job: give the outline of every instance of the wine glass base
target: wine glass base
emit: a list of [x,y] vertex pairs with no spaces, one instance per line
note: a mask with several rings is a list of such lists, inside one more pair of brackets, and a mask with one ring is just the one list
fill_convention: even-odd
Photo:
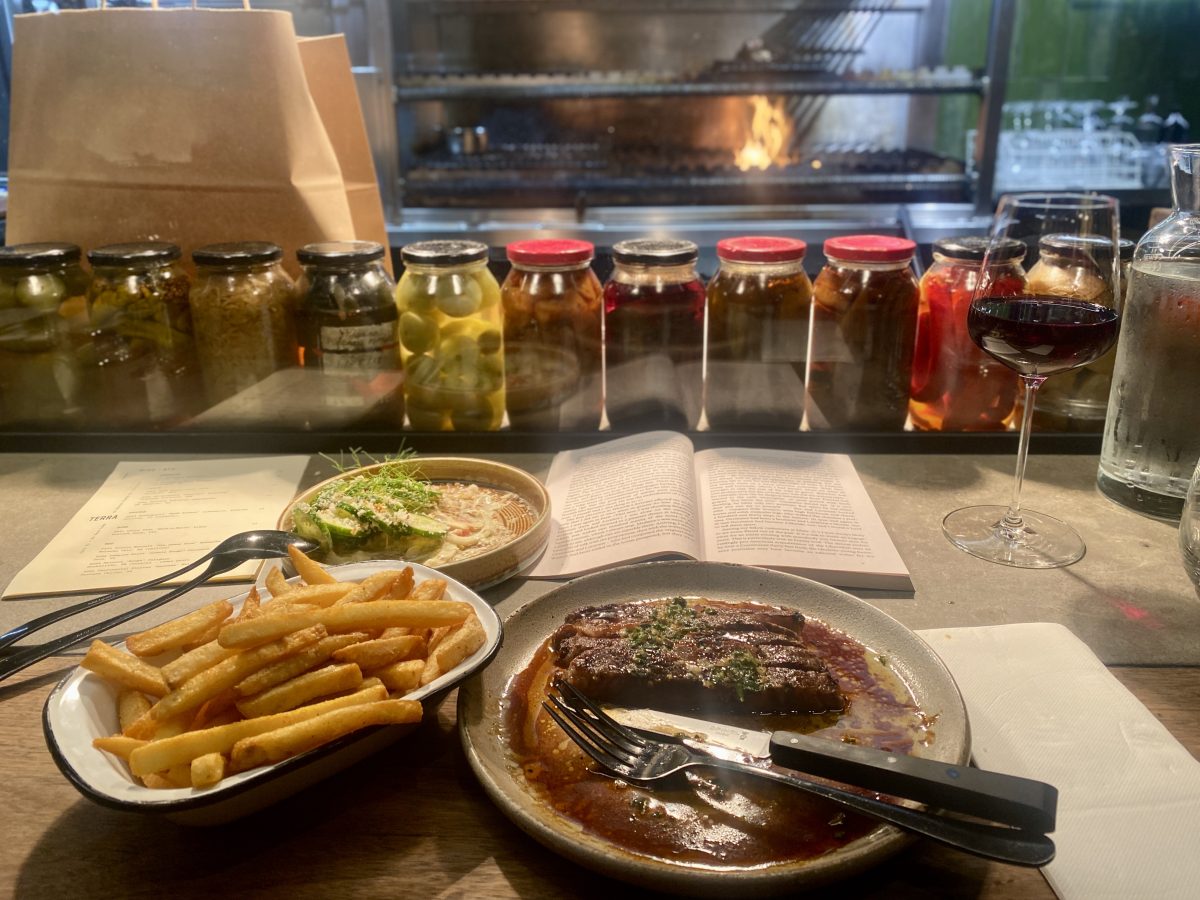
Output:
[[1018,568],[1053,568],[1067,566],[1079,560],[1085,554],[1085,546],[1081,537],[1072,527],[1057,519],[1034,511],[1021,510],[1023,528],[1010,531],[1001,524],[1007,510],[1005,506],[988,505],[962,508],[949,513],[943,520],[942,529],[947,538],[961,549],[978,558]]

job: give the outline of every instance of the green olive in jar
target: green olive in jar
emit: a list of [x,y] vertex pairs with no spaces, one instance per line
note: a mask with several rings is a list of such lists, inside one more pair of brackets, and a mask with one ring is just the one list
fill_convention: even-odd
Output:
[[400,339],[404,348],[414,353],[425,353],[437,345],[439,337],[438,325],[435,319],[429,316],[424,316],[412,311],[406,311],[401,314],[399,324]]
[[437,290],[437,308],[445,315],[456,318],[470,316],[481,308],[483,301],[483,292],[478,282],[472,278],[456,274],[452,274],[438,279]]

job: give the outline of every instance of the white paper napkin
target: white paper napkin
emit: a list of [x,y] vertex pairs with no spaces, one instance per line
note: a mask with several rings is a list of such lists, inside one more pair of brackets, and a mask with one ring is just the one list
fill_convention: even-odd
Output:
[[982,768],[1033,778],[1054,784],[1059,790],[1055,860],[1042,871],[1062,900],[1200,898],[1200,764],[1106,668],[1087,646],[1060,624],[1022,624],[1005,626],[924,630],[919,633],[943,659],[958,684],[969,713],[974,761]]

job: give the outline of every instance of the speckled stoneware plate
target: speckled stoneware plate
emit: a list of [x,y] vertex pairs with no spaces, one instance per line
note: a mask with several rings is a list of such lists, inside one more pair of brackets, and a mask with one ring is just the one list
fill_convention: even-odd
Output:
[[[211,789],[149,789],[134,779],[124,762],[91,746],[94,738],[118,733],[117,687],[79,667],[53,689],[43,708],[43,729],[48,748],[60,770],[85,797],[104,806],[120,810],[161,815],[187,825],[214,825],[227,822],[268,806],[381,750],[414,729],[416,725],[392,725],[367,728],[279,763],[230,776]],[[490,661],[501,645],[501,622],[492,607],[469,588],[428,567],[391,560],[377,560],[330,567],[329,571],[340,580],[359,580],[379,571],[412,565],[416,584],[435,576],[447,580],[446,598],[471,603],[484,627],[486,639],[482,647],[448,673],[406,696],[434,709],[449,690]],[[245,594],[231,599],[236,612],[245,600]]]
[[[439,571],[477,590],[482,590],[507,580],[532,565],[546,546],[550,531],[550,500],[546,489],[537,478],[516,467],[483,459],[452,457],[417,457],[409,462],[430,482],[466,482],[509,491],[526,501],[534,513],[513,502],[501,512],[507,526],[517,535],[507,543],[475,556],[438,567]],[[347,471],[314,486],[296,497],[280,517],[277,527],[289,531],[292,526],[292,510],[297,503],[309,501],[327,485],[375,471],[388,463],[381,463]]]
[[905,846],[911,838],[894,827],[882,825],[859,840],[812,860],[763,866],[710,868],[671,863],[629,852],[586,832],[545,805],[526,783],[499,736],[500,702],[510,680],[526,667],[538,648],[570,612],[585,606],[679,595],[700,596],[729,601],[753,601],[794,608],[853,637],[874,652],[888,655],[889,665],[909,687],[921,710],[937,717],[936,739],[921,751],[924,756],[959,765],[966,764],[971,750],[966,709],[951,675],[928,645],[904,626],[871,605],[848,594],[804,578],[761,569],[722,564],[689,562],[654,562],[618,568],[576,580],[522,606],[504,617],[505,642],[494,663],[460,688],[458,712],[460,735],[471,766],[492,799],[515,823],[549,848],[587,867],[642,886],[696,896],[737,896],[775,894],[817,886],[868,868]]

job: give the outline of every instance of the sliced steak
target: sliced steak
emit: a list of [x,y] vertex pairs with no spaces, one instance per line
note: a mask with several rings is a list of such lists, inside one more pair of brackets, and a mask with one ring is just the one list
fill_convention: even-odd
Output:
[[699,710],[716,705],[731,712],[772,713],[817,712],[842,709],[844,701],[824,663],[802,643],[803,616],[784,609],[746,605],[719,605],[677,598],[666,601],[632,603],[586,608],[573,613],[552,637],[551,648],[566,680],[588,696],[603,701],[680,710]]

